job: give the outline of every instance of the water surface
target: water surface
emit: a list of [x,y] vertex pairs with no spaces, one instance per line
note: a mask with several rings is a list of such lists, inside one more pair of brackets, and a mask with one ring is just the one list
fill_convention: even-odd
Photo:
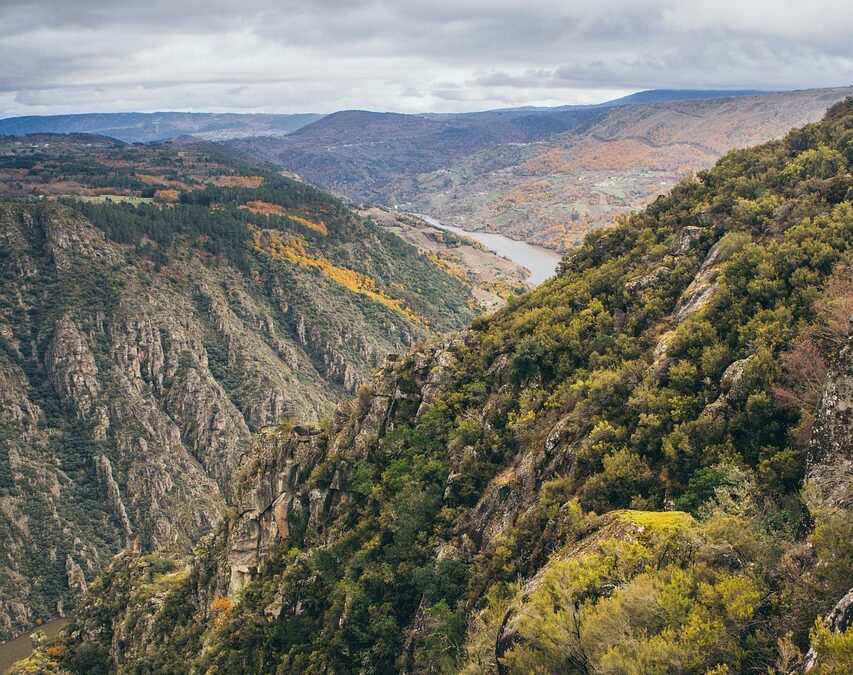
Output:
[[431,217],[420,214],[413,214],[434,226],[446,230],[465,236],[478,242],[487,248],[511,260],[529,271],[528,281],[534,285],[538,285],[554,275],[562,256],[553,250],[512,239],[500,234],[488,232],[472,231],[444,224]]
[[57,618],[34,627],[20,636],[0,644],[0,673],[4,673],[17,661],[27,657],[32,653],[32,644],[30,639],[30,635],[38,631],[44,631],[47,636],[51,638],[57,635],[60,629],[68,623],[68,618]]

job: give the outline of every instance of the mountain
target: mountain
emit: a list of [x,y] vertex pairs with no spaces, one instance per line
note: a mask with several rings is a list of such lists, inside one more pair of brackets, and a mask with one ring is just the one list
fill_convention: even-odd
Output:
[[656,89],[642,91],[622,97],[597,104],[581,105],[569,105],[553,107],[530,106],[502,109],[508,111],[549,111],[585,108],[596,108],[655,103],[678,100],[698,100],[712,98],[726,98],[775,93],[779,93],[765,90],[688,90]]
[[593,232],[563,263],[558,276],[465,329],[390,359],[354,400],[342,403],[324,428],[269,429],[256,435],[249,460],[240,473],[236,507],[189,560],[126,550],[94,585],[60,640],[46,644],[16,672],[386,673],[391,672],[531,673],[768,672],[849,672],[853,451],[853,337],[850,333],[853,310],[853,98],[833,106],[821,122],[792,131],[782,140],[734,152],[612,228]]
[[[128,142],[145,142],[165,140],[189,135],[206,140],[222,140],[254,136],[283,136],[321,119],[323,115],[311,113],[283,114],[162,112],[148,113],[90,113],[58,115],[9,117],[0,120],[0,135],[23,135],[43,133],[84,133],[104,135]],[[735,96],[759,92],[734,91],[716,92],[684,90],[651,90],[600,104],[604,106],[633,104],[636,100],[644,102],[679,99],[705,98],[711,95],[722,96]],[[538,110],[553,112],[558,110],[580,108],[586,106],[564,106],[560,108],[508,108],[508,113]],[[392,113],[369,113],[373,115],[395,115]]]
[[399,353],[434,332],[458,327],[473,316],[471,287],[401,239],[326,194],[260,166],[211,153],[208,146],[172,145],[130,146],[98,136],[29,136],[0,142],[0,451],[0,639],[67,610],[122,546],[185,552],[222,519],[233,494],[233,480],[254,432],[272,424],[321,423],[341,397],[354,394],[388,353]]
[[259,135],[285,135],[321,118],[319,114],[253,114],[157,112],[153,113],[91,113],[64,115],[12,117],[0,120],[0,135],[22,135],[44,133],[85,133],[105,135],[127,142],[146,142],[170,139],[185,135],[190,135],[209,140],[219,140]]
[[744,96],[764,95],[780,92],[774,92],[758,90],[685,90],[659,89],[642,91],[603,103],[598,105],[607,107],[627,105],[637,105],[685,100],[696,100],[739,97]]
[[612,223],[620,214],[646,205],[685,175],[709,167],[728,150],[769,140],[793,127],[817,120],[827,107],[853,93],[850,87],[707,99],[708,92],[645,92],[620,105],[533,111],[511,110],[459,115],[385,115],[363,112],[337,112],[282,139],[248,138],[230,142],[237,148],[281,165],[352,200],[398,206],[402,210],[430,215],[444,222],[471,230],[484,229],[565,251],[581,242],[585,232]]

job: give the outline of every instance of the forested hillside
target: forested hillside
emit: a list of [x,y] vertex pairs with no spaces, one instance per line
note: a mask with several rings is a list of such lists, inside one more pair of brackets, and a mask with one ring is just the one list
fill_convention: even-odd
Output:
[[589,235],[582,247],[566,258],[557,277],[462,331],[393,359],[322,427],[270,430],[257,435],[237,493],[237,506],[189,561],[127,552],[100,578],[63,637],[19,667],[78,673],[390,673],[670,673],[790,672],[801,666],[831,673],[850,672],[851,514],[853,371],[850,319],[853,312],[853,99],[831,107],[824,120],[757,148],[736,151],[612,228]]
[[239,163],[211,152],[206,146],[131,146],[94,136],[36,136],[0,142],[0,295],[0,639],[67,610],[121,547],[184,552],[221,521],[253,431],[290,420],[318,424],[344,395],[352,395],[388,353],[402,352],[431,333],[461,326],[472,316],[470,288],[396,236],[362,218],[334,198],[264,167]]

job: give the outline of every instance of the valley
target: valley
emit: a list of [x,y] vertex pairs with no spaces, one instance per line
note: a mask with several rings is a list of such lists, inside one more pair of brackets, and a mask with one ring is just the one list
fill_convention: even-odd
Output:
[[[794,662],[831,663],[843,625],[821,613],[846,604],[851,474],[849,425],[851,276],[850,98],[831,106],[824,119],[752,149],[725,151],[814,118],[851,89],[725,97],[664,91],[609,105],[420,116],[347,112],[296,121],[286,134],[213,143],[268,119],[173,118],[171,134],[195,123],[202,137],[141,144],[85,133],[0,136],[0,639],[42,623],[51,631],[31,656],[25,635],[1,646],[15,673],[204,672],[610,672],[638,658],[644,672],[754,665],[772,670],[784,652]],[[717,646],[681,637],[693,621]],[[149,133],[151,118],[129,118],[130,136]]]
[[827,107],[853,93],[852,87],[709,98],[706,91],[691,100],[691,92],[670,92],[599,106],[527,110],[523,109],[449,115],[403,115],[349,110],[329,115],[282,138],[247,138],[230,141],[231,146],[278,164],[355,202],[377,203],[411,212],[430,214],[443,223],[469,230],[488,231],[565,252],[581,243],[586,232],[612,224],[622,214],[647,205],[685,176],[708,168],[728,150],[766,141],[792,128],[819,119]]
[[0,640],[70,610],[115,553],[124,548],[185,554],[223,520],[234,495],[232,478],[247,456],[252,435],[268,425],[320,424],[343,397],[353,395],[389,353],[400,353],[434,333],[461,327],[475,314],[471,284],[331,196],[281,175],[272,166],[242,163],[203,144],[132,146],[105,137],[44,135],[0,140],[0,461]]
[[418,215],[428,223],[443,230],[449,231],[474,240],[478,242],[488,249],[512,261],[527,271],[527,280],[533,285],[538,285],[553,276],[562,257],[552,250],[517,241],[496,233],[464,230],[460,228],[442,224],[433,218],[426,216]]
[[853,667],[853,1],[634,0],[614,2],[391,0],[309,2],[20,0],[0,6],[0,675],[852,675]]
[[[99,574],[60,637],[43,645],[12,673],[229,673],[606,673],[846,672],[850,663],[853,478],[853,281],[853,97],[832,105],[821,119],[756,147],[734,150],[611,227],[594,229],[563,260],[555,277],[458,329],[425,338],[379,361],[373,374],[319,423],[285,423],[256,429],[233,476],[233,504],[191,554],[126,546]],[[218,203],[232,219],[284,209],[291,220],[256,221],[249,269],[262,274],[255,255],[300,265],[313,278],[343,265],[321,231],[346,233],[359,224],[371,243],[358,255],[373,261],[384,238],[372,228],[396,228],[410,239],[429,236],[428,223],[382,210],[332,219],[326,197],[299,183],[286,185],[319,201],[269,200],[260,187],[182,191],[180,204]],[[428,308],[376,281],[367,297],[402,329],[416,331]],[[48,269],[30,262],[58,237],[37,236],[18,272]],[[466,305],[469,287],[444,285],[426,295],[435,301],[455,297]],[[80,343],[104,341],[96,314],[79,329]],[[14,345],[24,378],[35,369],[18,328]],[[101,420],[98,406],[74,396],[80,421]],[[77,228],[61,239],[86,253],[92,246]],[[149,373],[148,358],[112,348],[133,360],[132,372]],[[90,389],[87,377],[72,377],[65,386],[75,393]],[[23,400],[15,420],[36,414]],[[26,463],[18,460],[10,466],[17,479]],[[50,348],[58,356],[84,350]]]

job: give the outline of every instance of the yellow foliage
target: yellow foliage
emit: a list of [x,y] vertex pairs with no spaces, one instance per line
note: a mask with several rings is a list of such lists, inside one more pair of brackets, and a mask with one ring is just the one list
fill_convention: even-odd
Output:
[[810,633],[812,646],[818,654],[818,662],[815,673],[831,675],[840,675],[853,672],[853,632],[853,628],[848,627],[844,632],[831,631],[822,617],[818,617],[813,628]]
[[266,215],[270,215],[286,217],[305,226],[323,235],[328,235],[328,229],[326,225],[322,220],[316,222],[299,215],[289,212],[283,207],[277,204],[255,200],[240,206],[241,209],[245,209],[257,214]]
[[289,213],[288,212],[287,217],[323,235],[328,235],[328,228],[322,220],[317,222],[315,222],[295,214]]
[[431,252],[426,255],[430,261],[437,266],[443,269],[452,276],[464,282],[468,282],[467,276],[461,268],[441,258],[433,252]]
[[298,239],[283,241],[276,232],[267,233],[265,238],[259,231],[254,231],[254,249],[267,254],[274,258],[287,260],[301,266],[316,269],[335,282],[351,291],[371,298],[390,308],[411,321],[426,325],[425,321],[405,306],[401,300],[387,296],[382,289],[378,288],[374,279],[353,270],[336,266],[327,259],[310,255],[306,250],[302,241]]
[[680,511],[663,511],[659,512],[653,511],[624,510],[618,511],[616,517],[620,520],[633,523],[648,529],[659,531],[673,530],[688,527],[694,524],[694,520],[688,513]]

